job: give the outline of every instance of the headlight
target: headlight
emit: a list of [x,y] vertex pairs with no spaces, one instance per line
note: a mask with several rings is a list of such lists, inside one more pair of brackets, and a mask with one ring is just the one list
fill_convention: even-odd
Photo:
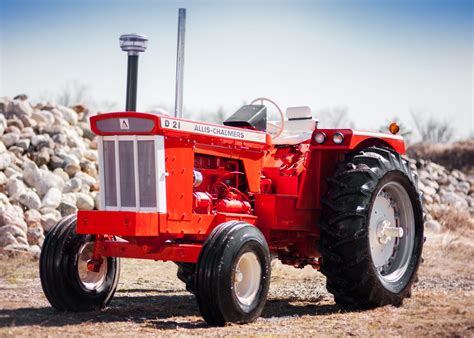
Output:
[[344,140],[344,135],[340,132],[336,132],[333,136],[333,142],[336,144],[342,144]]
[[315,142],[319,144],[321,144],[325,142],[326,138],[326,134],[322,132],[317,132],[314,137]]

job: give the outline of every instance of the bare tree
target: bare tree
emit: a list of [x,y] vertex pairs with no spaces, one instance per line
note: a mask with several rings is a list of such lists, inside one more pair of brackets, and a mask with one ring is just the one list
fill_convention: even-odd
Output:
[[168,115],[170,116],[173,115],[174,109],[168,104],[164,102],[160,102],[152,105],[148,107],[147,112],[155,114]]
[[[116,111],[120,110],[120,106],[117,102],[112,100],[111,100],[106,99],[102,100],[97,103],[96,104],[95,110],[102,112],[109,112]],[[91,101],[94,102],[94,100]]]
[[424,118],[422,113],[411,111],[411,115],[417,130],[420,135],[422,142],[433,143],[445,143],[449,142],[452,138],[454,131],[447,121],[443,120],[439,120],[432,115],[428,118]]
[[199,115],[198,120],[201,121],[210,122],[220,124],[225,120],[226,116],[225,109],[221,106],[220,105],[216,112],[211,112],[203,113]]
[[88,95],[88,87],[85,85],[77,81],[73,81],[64,85],[57,97],[57,102],[62,105],[67,106],[71,106],[75,104],[82,103],[86,101],[91,101]]
[[355,125],[353,121],[349,118],[348,113],[348,108],[343,106],[338,106],[334,107],[319,110],[317,117],[320,121],[320,124],[325,128],[354,128]]

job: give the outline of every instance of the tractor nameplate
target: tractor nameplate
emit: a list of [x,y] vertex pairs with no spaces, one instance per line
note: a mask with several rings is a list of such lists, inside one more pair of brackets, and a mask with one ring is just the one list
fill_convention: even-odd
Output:
[[211,136],[237,140],[264,143],[266,142],[266,134],[261,132],[255,132],[243,129],[223,127],[210,124],[198,123],[182,120],[161,117],[161,128],[174,130]]

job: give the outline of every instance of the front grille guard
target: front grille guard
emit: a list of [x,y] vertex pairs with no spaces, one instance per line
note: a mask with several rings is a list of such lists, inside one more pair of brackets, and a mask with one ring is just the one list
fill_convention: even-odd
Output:
[[99,157],[100,201],[100,209],[108,211],[133,211],[156,212],[166,212],[166,190],[164,136],[122,136],[105,136],[99,137]]

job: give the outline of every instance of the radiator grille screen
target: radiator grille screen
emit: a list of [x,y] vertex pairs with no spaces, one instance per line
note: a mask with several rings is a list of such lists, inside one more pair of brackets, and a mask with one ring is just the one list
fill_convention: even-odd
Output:
[[164,154],[161,143],[156,150],[156,144],[154,139],[130,139],[130,137],[125,139],[121,138],[112,139],[108,138],[102,141],[102,168],[101,178],[102,190],[104,195],[102,200],[105,204],[105,209],[120,210],[124,208],[132,210],[139,209],[149,210],[158,208],[157,183],[157,169],[164,170],[161,166],[157,168],[157,159],[163,160],[157,154],[157,150]]
[[117,207],[117,190],[116,177],[115,154],[115,141],[104,141],[103,146],[104,158],[103,169],[105,174],[104,177],[104,182],[105,204],[108,206]]
[[156,186],[156,179],[155,175],[156,171],[155,165],[156,161],[155,162],[154,141],[138,141],[138,169],[139,173],[138,177],[139,181],[140,199],[140,205],[143,207],[152,207],[156,206],[156,189],[149,189]]
[[119,141],[119,161],[120,177],[121,207],[136,207],[135,183],[134,162],[134,150],[133,141]]

